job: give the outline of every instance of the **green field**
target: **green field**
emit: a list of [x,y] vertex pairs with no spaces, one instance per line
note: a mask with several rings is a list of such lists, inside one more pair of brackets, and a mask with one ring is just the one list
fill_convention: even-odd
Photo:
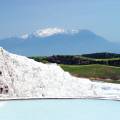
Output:
[[73,75],[78,77],[82,77],[89,78],[92,80],[98,80],[106,82],[120,83],[120,67],[109,66],[105,65],[93,64],[91,65],[60,65],[64,70],[69,72]]

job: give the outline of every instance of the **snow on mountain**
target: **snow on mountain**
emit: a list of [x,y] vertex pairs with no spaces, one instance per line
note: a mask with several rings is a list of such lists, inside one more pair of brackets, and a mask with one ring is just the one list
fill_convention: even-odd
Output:
[[33,33],[36,37],[46,37],[51,36],[55,34],[65,33],[64,32],[66,31],[64,29],[58,28],[48,28],[44,29],[40,29]]
[[88,79],[81,78],[77,78],[72,76],[68,73],[63,71],[57,64],[46,64],[40,63],[26,57],[13,54],[10,53],[6,51],[2,48],[0,48],[0,99],[18,99],[39,98],[94,98],[115,99],[120,99],[120,85],[117,84],[103,83],[92,82]]
[[31,34],[27,34],[27,33],[20,36],[20,38],[24,39],[28,39],[30,36],[39,37],[47,37],[52,36],[58,34],[64,34],[62,33],[67,34],[76,34],[80,32],[80,30],[78,29],[66,30],[62,28],[59,28],[55,27],[53,28],[49,28],[39,29],[32,33]]

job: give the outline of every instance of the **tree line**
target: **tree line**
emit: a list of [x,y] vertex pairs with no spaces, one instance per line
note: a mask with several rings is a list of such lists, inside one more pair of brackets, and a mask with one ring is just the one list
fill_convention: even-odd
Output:
[[119,54],[109,53],[95,53],[91,54],[77,55],[55,55],[47,57],[29,57],[39,62],[50,63],[64,64],[71,65],[82,65],[97,64],[101,64],[105,65],[116,66],[120,67],[120,56]]

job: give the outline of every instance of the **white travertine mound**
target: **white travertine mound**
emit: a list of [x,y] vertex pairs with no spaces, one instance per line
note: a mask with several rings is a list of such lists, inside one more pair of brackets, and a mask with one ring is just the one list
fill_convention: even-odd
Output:
[[120,98],[120,85],[116,84],[108,83],[102,83],[92,82],[88,79],[81,78],[77,78],[72,76],[68,73],[63,71],[57,64],[46,64],[40,63],[26,57],[21,56],[9,53],[2,48],[0,48],[0,99],[18,99],[39,98],[93,98],[110,99],[114,99],[119,100]]

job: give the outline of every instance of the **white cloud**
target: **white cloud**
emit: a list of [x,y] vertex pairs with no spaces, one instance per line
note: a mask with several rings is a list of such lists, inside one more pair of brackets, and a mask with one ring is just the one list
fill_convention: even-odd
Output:
[[55,34],[64,33],[66,31],[64,29],[56,28],[45,28],[47,29],[43,29],[37,30],[34,34],[35,36],[40,37],[46,37],[51,36]]

